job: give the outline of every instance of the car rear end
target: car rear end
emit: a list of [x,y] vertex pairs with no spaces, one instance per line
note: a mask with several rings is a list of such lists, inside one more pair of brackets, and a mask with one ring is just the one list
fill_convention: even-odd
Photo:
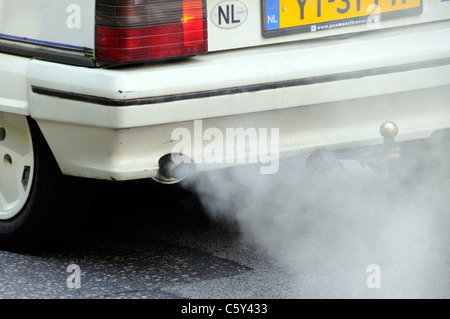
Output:
[[[383,143],[378,128],[385,121],[394,121],[400,128],[398,141],[429,137],[434,131],[449,127],[448,100],[450,44],[449,29],[450,3],[440,1],[380,1],[378,8],[375,1],[210,1],[196,0],[174,1],[121,1],[97,0],[95,7],[95,25],[81,25],[95,31],[85,45],[93,49],[92,57],[85,59],[96,66],[87,68],[34,60],[29,67],[30,110],[53,149],[63,171],[71,175],[122,180],[157,176],[158,160],[177,149],[197,163],[197,170],[220,166],[251,161],[262,160],[258,154],[274,151],[280,158],[308,153],[320,148],[335,149],[350,148]],[[204,152],[210,142],[203,133],[209,128],[218,129],[225,141],[227,127],[244,129],[277,128],[266,147],[247,144],[218,150],[213,154]],[[188,129],[191,143],[184,141],[172,134],[178,128]],[[237,158],[237,147],[246,148],[246,159]],[[70,139],[70,152],[66,149]]]
[[[5,0],[0,2],[2,15],[15,15],[16,19],[10,22],[0,19],[1,69],[1,111],[27,116],[36,122],[63,175],[97,179],[120,180],[152,178],[165,183],[175,182],[185,176],[171,176],[177,167],[173,156],[198,171],[248,163],[261,163],[261,173],[276,174],[280,159],[325,150],[335,152],[358,150],[349,154],[375,160],[372,149],[394,140],[400,142],[424,139],[450,128],[450,1],[412,0],[342,0],[338,1],[294,0],[232,1],[206,0],[100,0],[22,1],[18,4]],[[382,127],[396,127],[391,136],[379,134]],[[32,11],[39,12],[39,19],[30,20]]]

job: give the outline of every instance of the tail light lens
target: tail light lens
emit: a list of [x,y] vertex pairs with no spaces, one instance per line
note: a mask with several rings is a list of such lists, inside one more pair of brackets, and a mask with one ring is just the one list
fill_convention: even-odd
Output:
[[96,0],[96,44],[95,55],[97,60],[112,62],[139,62],[188,56],[207,52],[207,31],[206,8],[205,0]]

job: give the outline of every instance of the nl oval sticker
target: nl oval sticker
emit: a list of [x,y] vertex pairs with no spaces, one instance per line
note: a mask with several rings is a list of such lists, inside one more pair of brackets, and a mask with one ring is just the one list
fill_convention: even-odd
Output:
[[247,7],[242,3],[238,1],[223,1],[214,7],[211,12],[211,18],[213,22],[217,27],[225,29],[230,29],[235,28],[243,24],[247,17]]

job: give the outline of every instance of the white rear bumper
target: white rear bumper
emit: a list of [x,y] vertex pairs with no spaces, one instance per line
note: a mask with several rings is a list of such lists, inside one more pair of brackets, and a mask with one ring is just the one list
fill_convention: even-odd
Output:
[[411,28],[355,35],[349,38],[327,39],[208,54],[184,61],[119,69],[92,69],[32,60],[27,65],[28,109],[24,111],[37,120],[63,172],[70,175],[121,180],[154,177],[159,157],[171,152],[176,142],[170,137],[175,128],[186,128],[194,135],[194,120],[202,120],[203,131],[214,127],[224,132],[228,128],[278,128],[280,158],[308,153],[318,148],[338,149],[377,144],[383,142],[378,130],[383,121],[392,120],[400,127],[399,141],[428,137],[433,131],[450,127],[450,22],[441,22]]

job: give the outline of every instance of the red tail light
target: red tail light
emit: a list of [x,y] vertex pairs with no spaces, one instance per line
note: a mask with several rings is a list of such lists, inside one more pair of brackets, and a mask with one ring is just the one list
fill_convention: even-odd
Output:
[[96,0],[96,42],[95,55],[97,60],[112,62],[139,62],[195,55],[207,52],[207,31],[206,8],[205,0]]

